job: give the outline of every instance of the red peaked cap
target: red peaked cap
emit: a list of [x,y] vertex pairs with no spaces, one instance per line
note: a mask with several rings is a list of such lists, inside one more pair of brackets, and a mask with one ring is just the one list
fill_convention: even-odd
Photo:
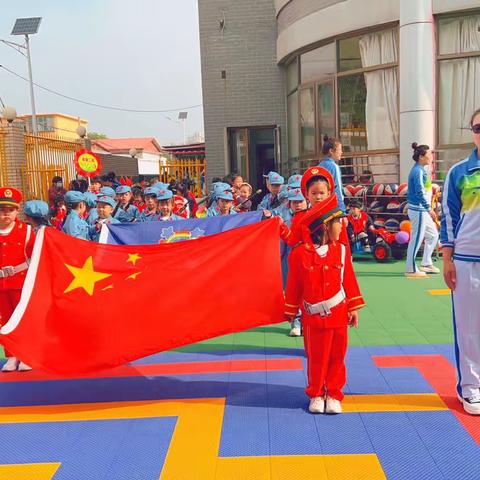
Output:
[[18,189],[11,187],[2,187],[0,190],[0,205],[7,205],[12,206],[19,207],[19,205],[22,200],[22,193]]
[[324,177],[327,181],[329,185],[330,191],[333,195],[335,187],[334,180],[332,176],[329,171],[322,167],[314,166],[306,170],[302,177],[301,184],[301,191],[305,198],[307,198],[307,191],[306,186],[308,181],[312,178],[319,176]]
[[329,197],[310,208],[304,215],[301,220],[302,227],[307,229],[311,233],[315,232],[324,224],[334,218],[344,217],[344,212],[340,209],[336,195],[333,192]]

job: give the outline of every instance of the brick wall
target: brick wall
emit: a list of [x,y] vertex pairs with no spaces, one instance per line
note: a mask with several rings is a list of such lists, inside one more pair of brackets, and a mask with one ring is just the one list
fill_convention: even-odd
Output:
[[[286,113],[284,85],[284,72],[276,63],[276,26],[274,0],[199,0],[199,13],[202,66],[204,117],[208,182],[214,176],[223,176],[227,171],[225,142],[226,128],[231,127],[262,126],[279,125],[281,130],[282,158],[286,156]],[[220,30],[220,21],[225,17],[225,30]],[[226,78],[222,80],[222,70],[226,71]]]

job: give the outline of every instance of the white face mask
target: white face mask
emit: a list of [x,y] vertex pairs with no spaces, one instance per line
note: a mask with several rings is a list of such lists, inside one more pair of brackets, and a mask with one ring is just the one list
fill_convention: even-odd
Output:
[[63,183],[61,182],[56,182],[56,187],[60,188],[63,187]]

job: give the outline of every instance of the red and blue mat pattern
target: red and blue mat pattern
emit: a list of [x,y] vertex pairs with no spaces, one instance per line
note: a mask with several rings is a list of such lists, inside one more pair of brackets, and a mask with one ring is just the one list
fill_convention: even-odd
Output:
[[306,377],[304,352],[298,349],[228,350],[209,353],[165,353],[152,356],[127,366],[89,376],[59,379],[33,371],[0,375],[0,480],[43,480],[110,479],[114,480],[241,479],[332,479],[464,480],[480,478],[480,419],[465,414],[455,394],[454,354],[452,345],[401,346],[350,347],[347,358],[348,380],[343,415],[312,415],[307,412],[308,401],[304,393]]

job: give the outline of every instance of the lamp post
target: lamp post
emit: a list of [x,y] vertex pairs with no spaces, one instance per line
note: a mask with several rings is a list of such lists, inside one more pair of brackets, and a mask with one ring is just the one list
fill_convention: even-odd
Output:
[[32,112],[32,130],[34,135],[37,135],[38,131],[37,126],[35,105],[34,90],[30,50],[30,42],[29,35],[37,33],[42,17],[34,17],[32,18],[20,18],[16,20],[11,35],[23,35],[25,38],[25,43],[24,45],[3,41],[6,43],[17,48],[22,53],[20,49],[25,49],[28,67],[30,86],[31,114]]
[[188,112],[179,112],[178,119],[180,121],[182,121],[183,125],[183,142],[185,146],[186,144],[186,120],[188,116]]
[[8,106],[7,106],[3,109],[2,114],[2,116],[6,119],[9,124],[10,124],[16,119],[17,115],[15,108]]

